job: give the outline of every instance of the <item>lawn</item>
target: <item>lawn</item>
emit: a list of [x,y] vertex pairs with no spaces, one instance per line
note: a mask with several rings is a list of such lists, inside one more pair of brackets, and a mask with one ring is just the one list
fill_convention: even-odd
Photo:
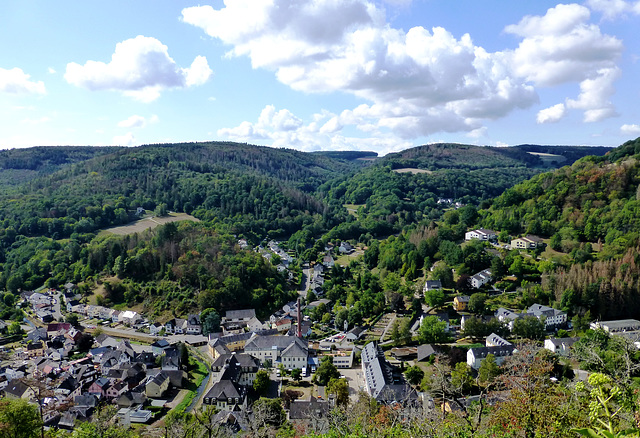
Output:
[[187,407],[192,403],[197,393],[197,391],[205,378],[209,373],[208,367],[203,363],[190,357],[190,363],[191,369],[188,374],[188,384],[184,387],[189,390],[188,394],[183,399],[174,409],[175,412],[180,413],[184,412]]

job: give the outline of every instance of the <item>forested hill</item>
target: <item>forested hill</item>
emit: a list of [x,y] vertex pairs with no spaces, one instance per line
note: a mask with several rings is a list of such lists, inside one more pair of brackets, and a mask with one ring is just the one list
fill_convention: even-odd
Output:
[[406,168],[415,168],[432,170],[445,169],[470,169],[520,167],[536,168],[553,167],[571,164],[578,159],[590,155],[603,155],[611,149],[606,147],[560,146],[522,145],[510,147],[494,147],[444,143],[438,143],[411,148],[400,152],[387,155],[379,161],[380,165],[389,166],[393,169]]
[[[261,234],[274,229],[289,234],[302,227],[302,222],[312,222],[313,214],[322,214],[326,209],[322,202],[311,195],[318,185],[337,176],[351,173],[361,166],[360,162],[288,150],[229,143],[192,143],[145,146],[136,148],[123,148],[63,167],[56,171],[36,178],[3,194],[0,198],[0,218],[5,228],[12,227],[19,234],[29,236],[68,237],[75,233],[88,233],[107,226],[125,223],[132,219],[131,213],[138,207],[153,209],[162,203],[170,210],[192,212],[202,219],[218,219],[234,224],[234,232],[249,229]],[[50,148],[45,151],[54,156],[58,148]]]
[[516,235],[526,233],[550,237],[550,247],[567,255],[554,260],[555,269],[550,272],[542,286],[552,290],[563,308],[578,314],[590,309],[594,316],[612,319],[640,312],[638,293],[640,289],[640,272],[638,254],[640,243],[640,139],[628,142],[601,157],[585,157],[569,166],[550,172],[540,174],[507,190],[495,199],[491,208],[481,212],[483,226]]
[[37,147],[21,149],[0,150],[0,186],[17,185],[46,174],[52,173],[66,166],[99,156],[112,153],[123,148],[117,147],[61,146],[59,147]]

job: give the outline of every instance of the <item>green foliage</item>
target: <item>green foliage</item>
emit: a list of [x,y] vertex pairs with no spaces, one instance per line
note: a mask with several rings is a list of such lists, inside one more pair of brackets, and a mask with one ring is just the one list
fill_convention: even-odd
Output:
[[0,437],[5,438],[37,438],[40,434],[42,424],[39,412],[37,406],[22,399],[14,399],[4,398],[0,403]]
[[481,364],[478,370],[478,381],[482,386],[487,386],[493,383],[496,378],[500,375],[500,370],[496,362],[494,354],[488,354],[484,359]]
[[435,308],[442,307],[445,303],[445,295],[443,289],[432,289],[425,292],[425,301],[428,306]]
[[485,304],[487,299],[487,295],[483,293],[475,293],[470,296],[468,305],[468,309],[473,313],[478,314],[483,314],[485,310]]
[[515,320],[513,324],[512,334],[515,336],[532,340],[543,340],[545,335],[545,324],[537,317],[530,315]]
[[405,375],[406,379],[411,385],[415,386],[419,385],[422,381],[424,377],[424,372],[421,368],[416,365],[406,368]]
[[211,333],[215,333],[220,331],[220,325],[221,319],[219,314],[212,307],[207,309],[203,310],[200,316],[202,327],[202,331],[204,335]]
[[346,379],[338,378],[331,378],[327,385],[327,393],[335,396],[336,404],[339,406],[346,406],[349,402],[349,387]]
[[340,374],[338,370],[329,356],[324,356],[313,377],[313,382],[320,386],[325,386],[333,379],[340,379]]
[[446,331],[446,322],[442,321],[436,316],[427,316],[423,318],[418,331],[418,335],[420,343],[443,343],[448,342],[449,336]]
[[269,373],[265,370],[259,370],[256,374],[255,379],[253,383],[253,388],[256,393],[262,395],[266,394],[270,383]]

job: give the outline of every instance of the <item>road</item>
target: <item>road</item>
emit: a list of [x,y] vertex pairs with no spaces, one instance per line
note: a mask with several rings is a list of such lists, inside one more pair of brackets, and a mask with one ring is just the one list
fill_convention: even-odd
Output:
[[302,273],[303,275],[301,289],[298,290],[298,294],[304,299],[306,300],[307,293],[309,289],[311,280],[311,269],[308,267],[302,269]]
[[128,338],[132,338],[147,342],[152,343],[160,339],[164,339],[171,343],[181,342],[191,344],[202,342],[207,342],[208,338],[203,335],[179,335],[153,336],[147,333],[139,332],[131,328],[116,328],[100,325],[88,324],[85,320],[80,323],[86,329],[92,330],[99,329],[104,333],[114,337]]

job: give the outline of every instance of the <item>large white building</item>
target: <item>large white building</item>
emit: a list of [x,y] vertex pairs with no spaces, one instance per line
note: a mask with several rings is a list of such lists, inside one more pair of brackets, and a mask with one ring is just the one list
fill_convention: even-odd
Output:
[[308,352],[308,346],[306,342],[299,338],[291,336],[261,336],[255,335],[246,342],[244,347],[244,351],[262,362],[268,359],[274,365],[281,363],[288,369],[298,368],[301,369],[307,366]]
[[484,241],[496,240],[497,236],[496,232],[492,230],[479,228],[475,230],[469,231],[465,233],[465,240],[471,240],[476,239]]

